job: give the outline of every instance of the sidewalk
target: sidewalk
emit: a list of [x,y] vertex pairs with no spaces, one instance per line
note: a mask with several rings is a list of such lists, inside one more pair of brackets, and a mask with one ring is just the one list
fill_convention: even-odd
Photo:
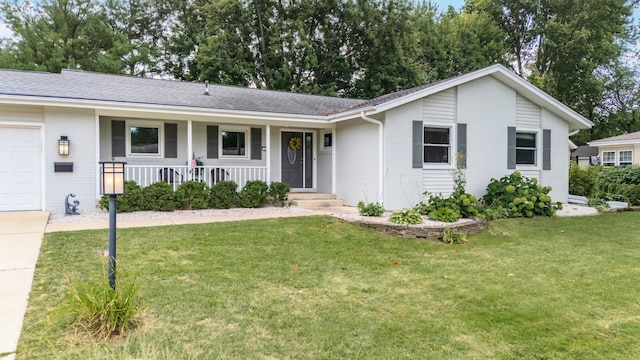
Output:
[[13,360],[17,346],[22,327],[24,315],[27,309],[29,293],[31,289],[35,268],[49,213],[36,211],[14,212],[8,213],[0,212],[0,290],[0,349],[0,354],[8,353],[9,355],[0,357],[1,360]]

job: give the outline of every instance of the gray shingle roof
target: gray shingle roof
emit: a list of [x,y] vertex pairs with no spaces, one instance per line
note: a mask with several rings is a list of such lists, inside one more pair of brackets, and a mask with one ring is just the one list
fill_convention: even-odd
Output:
[[634,133],[629,133],[621,135],[595,140],[591,142],[595,143],[609,141],[623,141],[640,140],[640,132],[632,132]]
[[309,115],[326,115],[354,107],[364,102],[360,100],[302,94],[279,91],[272,91],[230,86],[209,85],[209,96],[204,95],[205,87],[203,83],[186,82],[97,73],[64,69],[60,74],[9,70],[0,70],[0,94],[70,99],[175,106],[274,113]]
[[598,147],[590,146],[581,146],[571,153],[571,158],[581,157],[585,157],[598,156],[599,154],[599,149]]

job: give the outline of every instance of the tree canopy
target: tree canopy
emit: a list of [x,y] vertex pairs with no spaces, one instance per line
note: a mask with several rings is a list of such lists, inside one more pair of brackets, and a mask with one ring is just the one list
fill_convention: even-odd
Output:
[[55,72],[65,68],[146,76],[160,76],[186,80],[346,97],[370,98],[468,72],[500,62],[597,124],[593,129],[575,136],[576,143],[639,129],[638,61],[623,60],[623,54],[629,54],[628,47],[636,41],[630,15],[639,0],[467,0],[460,12],[453,8],[439,9],[432,3],[407,0],[45,0],[34,2],[12,0],[0,4],[0,17],[15,34],[16,38],[0,40],[0,67]]

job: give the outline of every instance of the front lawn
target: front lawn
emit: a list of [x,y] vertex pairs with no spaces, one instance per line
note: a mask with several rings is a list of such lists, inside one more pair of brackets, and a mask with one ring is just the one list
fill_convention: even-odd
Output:
[[108,230],[48,234],[43,242],[17,359],[457,359],[635,359],[640,352],[640,211],[579,218],[541,218],[492,221],[486,231],[470,237],[466,245],[447,245],[433,241],[393,238],[328,217],[311,217],[118,230],[118,269],[137,277],[146,307],[143,326],[126,338],[103,342],[73,333],[69,320],[58,311],[69,291],[69,282],[103,273],[107,261],[98,254],[108,247]]

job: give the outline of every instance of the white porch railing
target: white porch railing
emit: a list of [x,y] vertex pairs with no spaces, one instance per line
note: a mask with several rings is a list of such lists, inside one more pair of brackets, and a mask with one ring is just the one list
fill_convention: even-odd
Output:
[[183,182],[191,180],[199,181],[203,181],[210,187],[217,182],[223,180],[233,180],[238,186],[239,191],[247,181],[258,180],[266,181],[266,167],[221,166],[199,166],[192,170],[187,166],[169,166],[165,165],[159,166],[133,165],[127,165],[125,168],[125,179],[128,181],[135,181],[139,186],[144,187],[159,181],[166,181],[176,190]]

